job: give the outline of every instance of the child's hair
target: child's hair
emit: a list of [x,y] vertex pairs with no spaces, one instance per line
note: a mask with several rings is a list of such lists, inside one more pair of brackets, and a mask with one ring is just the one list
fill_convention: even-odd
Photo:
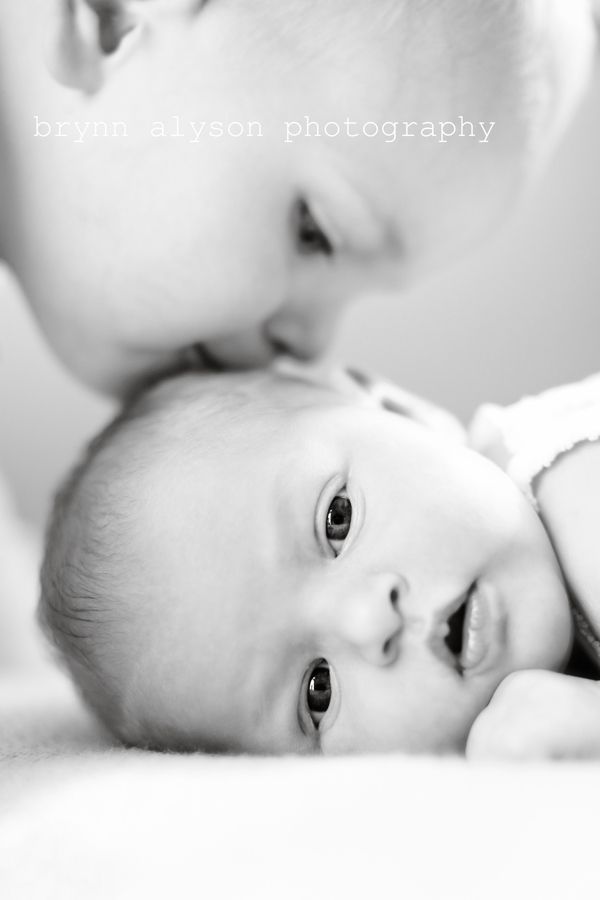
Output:
[[[132,557],[132,544],[144,505],[145,475],[151,467],[167,462],[174,452],[186,453],[192,417],[194,432],[201,437],[200,452],[216,453],[257,395],[256,387],[262,376],[258,373],[243,375],[184,375],[171,378],[132,399],[118,416],[88,446],[82,458],[57,493],[49,523],[41,575],[41,596],[38,613],[43,630],[60,652],[85,700],[106,724],[124,740],[130,740],[131,730],[126,716],[124,686],[129,681],[123,668],[136,663],[122,652],[121,638],[127,635],[129,612],[142,603],[147,586]],[[198,453],[198,441],[194,442],[194,453]]]
[[135,681],[136,657],[127,641],[140,626],[139,611],[144,609],[152,587],[136,556],[136,533],[144,527],[144,505],[152,500],[152,473],[162,466],[179,465],[201,453],[207,460],[223,453],[227,445],[250,446],[249,424],[258,420],[267,424],[270,411],[306,403],[306,385],[296,394],[293,380],[285,380],[285,390],[278,392],[279,379],[266,371],[249,373],[203,374],[190,373],[169,378],[132,398],[120,414],[93,440],[56,495],[48,527],[41,576],[41,596],[38,613],[43,630],[60,653],[85,701],[111,730],[126,742],[162,746],[161,733],[145,723],[143,728],[128,708],[128,694]]

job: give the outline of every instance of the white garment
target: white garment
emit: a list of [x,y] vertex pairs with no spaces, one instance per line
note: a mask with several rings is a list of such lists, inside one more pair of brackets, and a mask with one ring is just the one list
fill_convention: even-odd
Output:
[[469,442],[472,447],[501,466],[537,509],[535,491],[537,480],[543,471],[550,467],[559,457],[581,443],[600,440],[600,375],[594,375],[579,382],[551,389],[536,396],[528,396],[506,408],[487,403],[478,409],[469,428]]
[[[539,513],[536,491],[540,476],[560,457],[584,443],[600,440],[600,375],[594,375],[579,382],[551,389],[536,396],[529,396],[508,407],[486,404],[477,411],[469,429],[469,442],[472,447],[500,465],[523,492]],[[600,636],[593,627],[588,616],[576,598],[571,596],[572,613],[578,634],[593,659],[600,665]]]

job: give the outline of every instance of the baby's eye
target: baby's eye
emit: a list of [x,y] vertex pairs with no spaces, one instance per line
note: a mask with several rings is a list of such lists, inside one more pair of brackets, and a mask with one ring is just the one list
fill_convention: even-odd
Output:
[[327,541],[333,550],[336,556],[341,552],[344,542],[348,536],[350,530],[352,518],[352,505],[348,496],[344,493],[335,496],[327,511],[325,532]]
[[317,730],[321,720],[327,711],[330,705],[332,694],[330,672],[329,666],[326,660],[321,659],[314,666],[309,674],[308,682],[306,690],[306,702],[309,713],[314,726]]
[[297,225],[298,245],[301,253],[307,255],[322,254],[326,256],[331,256],[333,252],[333,248],[331,242],[317,223],[313,215],[306,202],[301,199],[298,204],[297,219]]

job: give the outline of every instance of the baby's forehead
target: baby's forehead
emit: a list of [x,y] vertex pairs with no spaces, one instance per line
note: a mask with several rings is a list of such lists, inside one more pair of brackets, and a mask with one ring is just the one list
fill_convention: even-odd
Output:
[[360,402],[361,392],[359,382],[344,369],[302,364],[285,358],[267,370],[238,373],[233,372],[213,374],[192,373],[167,381],[151,392],[150,401],[157,417],[189,422],[192,427],[202,418],[226,425],[228,421],[233,425],[242,422],[249,423],[267,417],[275,418],[304,409],[326,405],[346,405]]

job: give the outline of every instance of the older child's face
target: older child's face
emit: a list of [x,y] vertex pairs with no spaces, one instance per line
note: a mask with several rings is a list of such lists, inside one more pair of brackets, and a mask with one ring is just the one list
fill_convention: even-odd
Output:
[[474,719],[504,676],[519,668],[559,668],[570,644],[569,610],[553,554],[539,521],[506,477],[489,462],[400,416],[340,402],[307,386],[306,403],[223,443],[217,459],[198,459],[187,466],[159,467],[150,480],[153,499],[139,546],[156,600],[145,603],[136,630],[136,676],[130,692],[134,717],[171,727],[187,741],[253,752],[460,751]]
[[[82,98],[58,85],[31,92],[22,102],[23,133],[30,136],[34,114],[53,123],[67,121],[68,136],[22,140],[19,150],[29,173],[22,190],[30,206],[20,238],[23,280],[59,350],[83,377],[105,384],[111,370],[121,377],[164,364],[179,347],[202,340],[216,360],[229,366],[263,363],[283,346],[301,357],[315,355],[327,342],[341,308],[357,293],[406,284],[444,259],[451,258],[489,229],[508,204],[538,156],[535,133],[548,145],[566,95],[586,61],[575,9],[559,36],[552,26],[551,2],[543,27],[527,30],[528,14],[512,15],[511,4],[424,4],[419,16],[398,4],[399,25],[386,30],[366,1],[339,5],[338,18],[323,15],[320,4],[305,4],[314,21],[289,24],[278,3],[216,0],[192,17],[144,4],[151,25],[133,33],[105,64],[105,82],[96,94]],[[401,137],[388,144],[380,137],[295,138],[286,144],[286,123],[307,116],[321,124],[332,121],[355,132],[365,123],[391,121],[420,122],[471,119],[481,137],[480,123],[496,122],[487,142],[460,136],[443,143],[428,137]],[[85,136],[76,144],[75,122],[126,122],[128,139]],[[211,122],[240,123],[260,121],[263,137],[211,136]],[[544,91],[528,81],[530,67],[521,62],[547,44],[540,76]],[[530,94],[547,97],[548,103],[532,104]]]

